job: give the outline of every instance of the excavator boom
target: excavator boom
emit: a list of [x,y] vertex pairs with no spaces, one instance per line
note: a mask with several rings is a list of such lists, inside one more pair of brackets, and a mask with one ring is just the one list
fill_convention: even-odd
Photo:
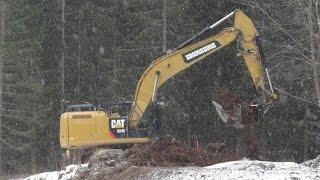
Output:
[[[250,18],[245,15],[241,10],[236,10],[220,21],[222,21],[234,15],[234,23],[233,27],[228,27],[224,29],[218,34],[207,38],[198,42],[184,45],[180,48],[165,55],[155,60],[145,71],[142,75],[136,87],[134,103],[129,115],[129,124],[130,128],[136,129],[144,113],[151,102],[151,101],[155,100],[157,91],[169,78],[186,69],[192,65],[202,60],[209,55],[219,50],[228,45],[237,39],[242,49],[240,53],[244,60],[255,86],[260,93],[262,93],[264,89],[264,82],[261,62],[258,48],[255,39],[258,35],[257,31]],[[215,27],[218,24],[216,23],[209,27],[210,29]]]

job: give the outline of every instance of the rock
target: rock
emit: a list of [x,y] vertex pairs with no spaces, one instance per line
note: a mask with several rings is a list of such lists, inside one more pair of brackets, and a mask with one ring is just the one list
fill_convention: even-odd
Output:
[[111,166],[115,166],[116,165],[116,161],[114,160],[109,160],[111,161],[107,161],[107,165]]

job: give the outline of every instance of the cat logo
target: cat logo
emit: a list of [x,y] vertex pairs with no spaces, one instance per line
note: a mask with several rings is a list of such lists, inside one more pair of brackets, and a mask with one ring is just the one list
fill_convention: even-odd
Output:
[[112,119],[110,123],[111,123],[111,128],[114,129],[121,129],[125,128],[125,119]]

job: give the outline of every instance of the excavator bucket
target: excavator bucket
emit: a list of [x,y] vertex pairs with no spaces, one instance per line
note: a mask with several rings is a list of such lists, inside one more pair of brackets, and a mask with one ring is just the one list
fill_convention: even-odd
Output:
[[216,110],[222,121],[236,128],[236,129],[240,129],[244,128],[244,125],[240,122],[242,121],[241,114],[241,108],[239,112],[239,108],[236,108],[230,111],[231,110],[226,110],[218,103],[214,101],[212,101],[212,104],[215,106]]
[[223,122],[232,126],[237,129],[241,129],[245,127],[242,123],[242,102],[240,98],[226,90],[222,90],[216,94],[212,101],[213,106],[214,105],[217,112]]

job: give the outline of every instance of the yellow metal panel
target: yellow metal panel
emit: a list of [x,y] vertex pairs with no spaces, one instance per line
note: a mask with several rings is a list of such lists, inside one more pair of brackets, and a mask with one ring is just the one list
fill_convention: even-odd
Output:
[[65,113],[64,112],[61,116],[60,121],[60,131],[59,135],[60,135],[59,139],[60,141],[60,145],[61,147],[66,148],[68,144],[68,129],[67,118],[67,114]]
[[234,28],[240,31],[241,32],[240,41],[240,45],[243,49],[242,55],[244,59],[249,72],[254,83],[256,87],[261,92],[264,88],[264,83],[263,72],[259,50],[256,44],[255,37],[259,35],[251,19],[247,16],[241,11],[237,10],[235,14]]
[[94,114],[97,116],[96,119],[96,128],[97,126],[96,133],[96,140],[101,140],[108,139],[108,134],[107,132],[109,131],[108,118],[104,112],[102,112]]
[[[117,138],[109,136],[109,119],[108,114],[102,111],[85,111],[83,112],[67,112],[62,114],[60,121],[60,144],[62,148],[73,148],[90,147],[102,145],[121,144],[129,144],[144,143],[150,140],[147,138]],[[119,114],[112,114],[112,117],[119,117]]]
[[80,112],[68,112],[68,119],[69,143],[72,141],[90,140],[94,140],[97,139],[97,122],[101,116],[101,115],[105,114],[103,112],[95,111],[84,111]]

